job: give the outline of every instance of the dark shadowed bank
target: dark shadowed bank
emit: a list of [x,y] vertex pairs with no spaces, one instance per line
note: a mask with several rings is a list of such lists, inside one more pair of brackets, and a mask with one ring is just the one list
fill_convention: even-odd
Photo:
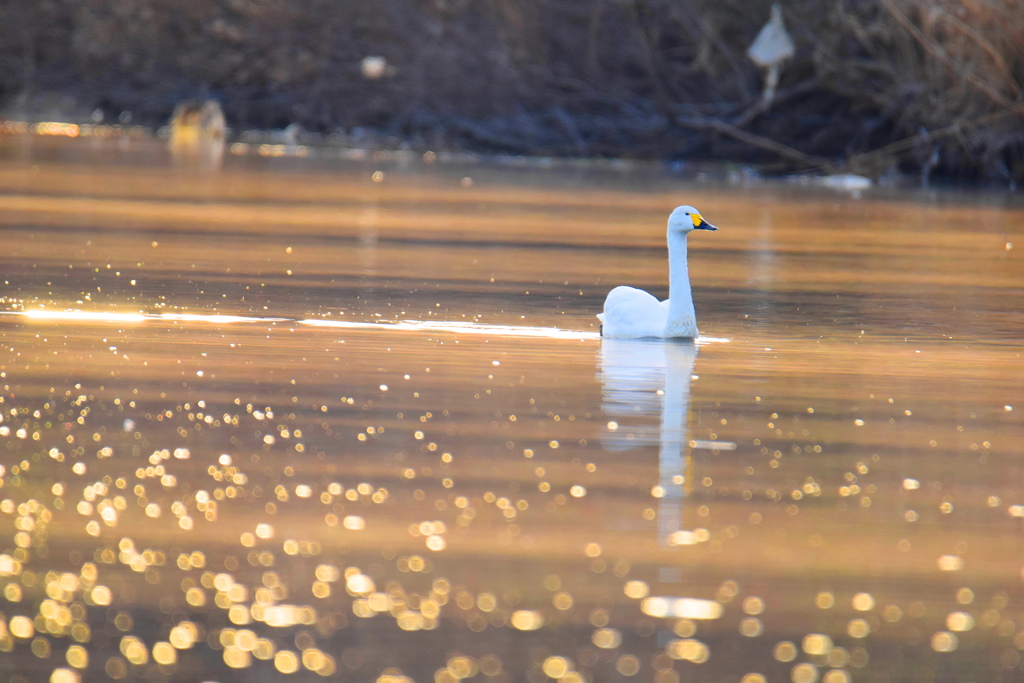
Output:
[[780,83],[769,105],[762,95],[764,74],[745,52],[771,14],[770,1],[722,0],[373,0],[7,0],[0,7],[0,106],[7,117],[39,118],[56,109],[66,116],[90,116],[98,108],[108,121],[129,111],[135,123],[163,125],[179,100],[203,96],[219,100],[233,129],[301,126],[307,131],[348,136],[364,131],[416,148],[528,154],[754,162],[773,170],[845,170],[876,176],[890,170],[1012,183],[1024,179],[1024,12],[1018,0],[792,0],[781,5],[796,53],[782,65]]

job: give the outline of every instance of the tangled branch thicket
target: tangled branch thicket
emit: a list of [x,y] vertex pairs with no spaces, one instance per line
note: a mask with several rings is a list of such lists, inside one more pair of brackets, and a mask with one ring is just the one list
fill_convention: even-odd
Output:
[[[771,106],[761,98],[762,75],[744,52],[770,14],[770,0],[379,0],[372,2],[305,0],[7,0],[0,23],[0,101],[9,112],[28,108],[43,93],[62,93],[88,111],[97,106],[110,115],[129,110],[138,122],[164,124],[178,101],[199,96],[220,99],[233,128],[271,128],[296,123],[313,132],[368,130],[421,147],[534,154],[672,159],[708,158],[767,163],[780,169],[825,166],[876,175],[892,168],[962,178],[1024,180],[1024,14],[1018,0],[787,0],[782,5],[797,51],[785,66]],[[391,67],[384,78],[367,79],[359,69],[362,58],[382,55]]]

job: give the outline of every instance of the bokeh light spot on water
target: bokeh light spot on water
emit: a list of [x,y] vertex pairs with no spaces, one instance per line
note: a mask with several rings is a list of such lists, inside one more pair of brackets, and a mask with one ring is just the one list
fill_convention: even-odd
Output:
[[645,598],[649,593],[649,587],[644,581],[638,580],[631,580],[626,583],[624,587],[624,593],[629,597],[635,599]]
[[109,657],[104,666],[104,669],[108,676],[115,680],[119,680],[125,678],[128,672],[127,667],[123,659],[116,657]]
[[595,646],[604,649],[613,649],[619,647],[622,641],[621,633],[616,629],[608,628],[596,629],[592,636],[592,641]]
[[8,623],[8,628],[12,635],[21,639],[27,639],[32,637],[35,633],[35,628],[31,619],[24,616],[19,615],[11,618]]
[[615,667],[617,672],[624,676],[630,677],[635,675],[639,672],[641,667],[639,659],[633,655],[622,655],[616,660]]
[[853,619],[848,622],[847,627],[847,633],[850,637],[859,639],[867,637],[871,632],[871,628],[868,622],[863,619]]
[[51,651],[50,641],[44,637],[36,637],[31,641],[30,648],[32,654],[41,659],[46,659],[50,657]]
[[56,668],[50,676],[50,683],[79,683],[81,677],[79,673],[73,669],[61,668]]
[[342,525],[345,529],[352,530],[362,530],[366,528],[366,524],[365,520],[362,516],[354,515],[346,515],[342,521]]
[[821,609],[829,609],[833,607],[835,603],[834,595],[828,591],[821,591],[815,597],[815,605]]
[[950,572],[963,570],[964,562],[963,558],[957,555],[946,554],[939,557],[937,561],[938,566],[941,571]]
[[692,639],[682,639],[678,640],[672,640],[666,645],[665,652],[671,658],[677,660],[684,660],[699,664],[707,661],[710,656],[710,651],[707,645],[698,640]]
[[740,621],[739,632],[743,635],[751,638],[760,636],[764,631],[764,626],[760,619],[753,617],[745,617]]
[[858,611],[871,611],[875,605],[875,599],[870,593],[858,593],[853,596],[851,603],[853,608]]
[[969,631],[974,628],[975,620],[973,616],[965,612],[958,611],[947,614],[946,622],[946,626],[949,631],[958,632],[964,632]]
[[134,636],[130,635],[126,635],[121,638],[120,645],[120,650],[123,656],[131,663],[138,666],[146,664],[149,660],[149,653],[147,648],[141,640]]
[[931,646],[934,651],[944,653],[953,652],[959,647],[959,641],[956,635],[947,631],[940,631],[933,634],[931,638]]
[[277,651],[274,657],[274,665],[277,670],[282,673],[287,674],[295,673],[299,668],[299,658],[292,652],[287,650]]
[[810,663],[802,663],[793,667],[791,671],[791,679],[792,683],[814,683],[819,680],[819,672],[818,667]]
[[89,662],[88,650],[84,647],[80,645],[71,645],[66,652],[66,659],[69,665],[77,669],[83,669],[87,667]]
[[697,631],[697,623],[689,618],[682,618],[675,621],[672,626],[672,630],[675,635],[681,638],[688,638],[693,636]]
[[225,664],[231,668],[240,669],[249,667],[252,663],[252,656],[250,651],[243,650],[235,645],[230,645],[224,648],[223,657]]
[[827,655],[833,647],[833,641],[828,635],[822,634],[816,634],[812,633],[805,636],[802,642],[802,650],[809,655]]
[[742,609],[746,614],[754,616],[759,615],[765,611],[765,603],[763,599],[757,596],[751,596],[743,600]]
[[556,656],[545,658],[542,664],[542,669],[545,675],[551,678],[559,679],[566,675],[573,669],[573,665],[571,661],[564,657]]
[[545,621],[543,616],[540,612],[531,610],[517,610],[512,613],[510,620],[511,625],[518,630],[523,631],[534,631],[542,627]]
[[170,642],[158,642],[153,645],[152,654],[154,661],[163,665],[171,665],[177,662],[177,652]]
[[193,622],[189,621],[182,621],[171,629],[168,639],[171,645],[176,648],[183,650],[191,648],[199,638],[199,630]]

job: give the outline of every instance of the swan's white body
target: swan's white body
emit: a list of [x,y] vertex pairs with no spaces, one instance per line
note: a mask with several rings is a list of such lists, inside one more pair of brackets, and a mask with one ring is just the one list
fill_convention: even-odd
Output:
[[669,217],[667,235],[669,254],[669,300],[659,301],[646,291],[626,286],[619,286],[610,291],[606,299],[603,312],[597,315],[602,322],[602,336],[612,338],[697,338],[699,333],[697,328],[687,266],[687,235],[695,229],[714,230],[718,229],[705,221],[697,210],[690,206],[682,206],[675,209]]

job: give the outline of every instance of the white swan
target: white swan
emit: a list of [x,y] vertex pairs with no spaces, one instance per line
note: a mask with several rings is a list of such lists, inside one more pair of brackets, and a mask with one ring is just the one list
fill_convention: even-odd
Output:
[[648,292],[627,286],[619,286],[610,291],[604,303],[604,310],[598,316],[602,323],[602,336],[612,338],[696,338],[699,334],[696,323],[687,266],[687,236],[693,229],[717,230],[717,227],[707,222],[694,207],[686,205],[677,208],[669,215],[667,237],[669,253],[669,299],[660,302]]

